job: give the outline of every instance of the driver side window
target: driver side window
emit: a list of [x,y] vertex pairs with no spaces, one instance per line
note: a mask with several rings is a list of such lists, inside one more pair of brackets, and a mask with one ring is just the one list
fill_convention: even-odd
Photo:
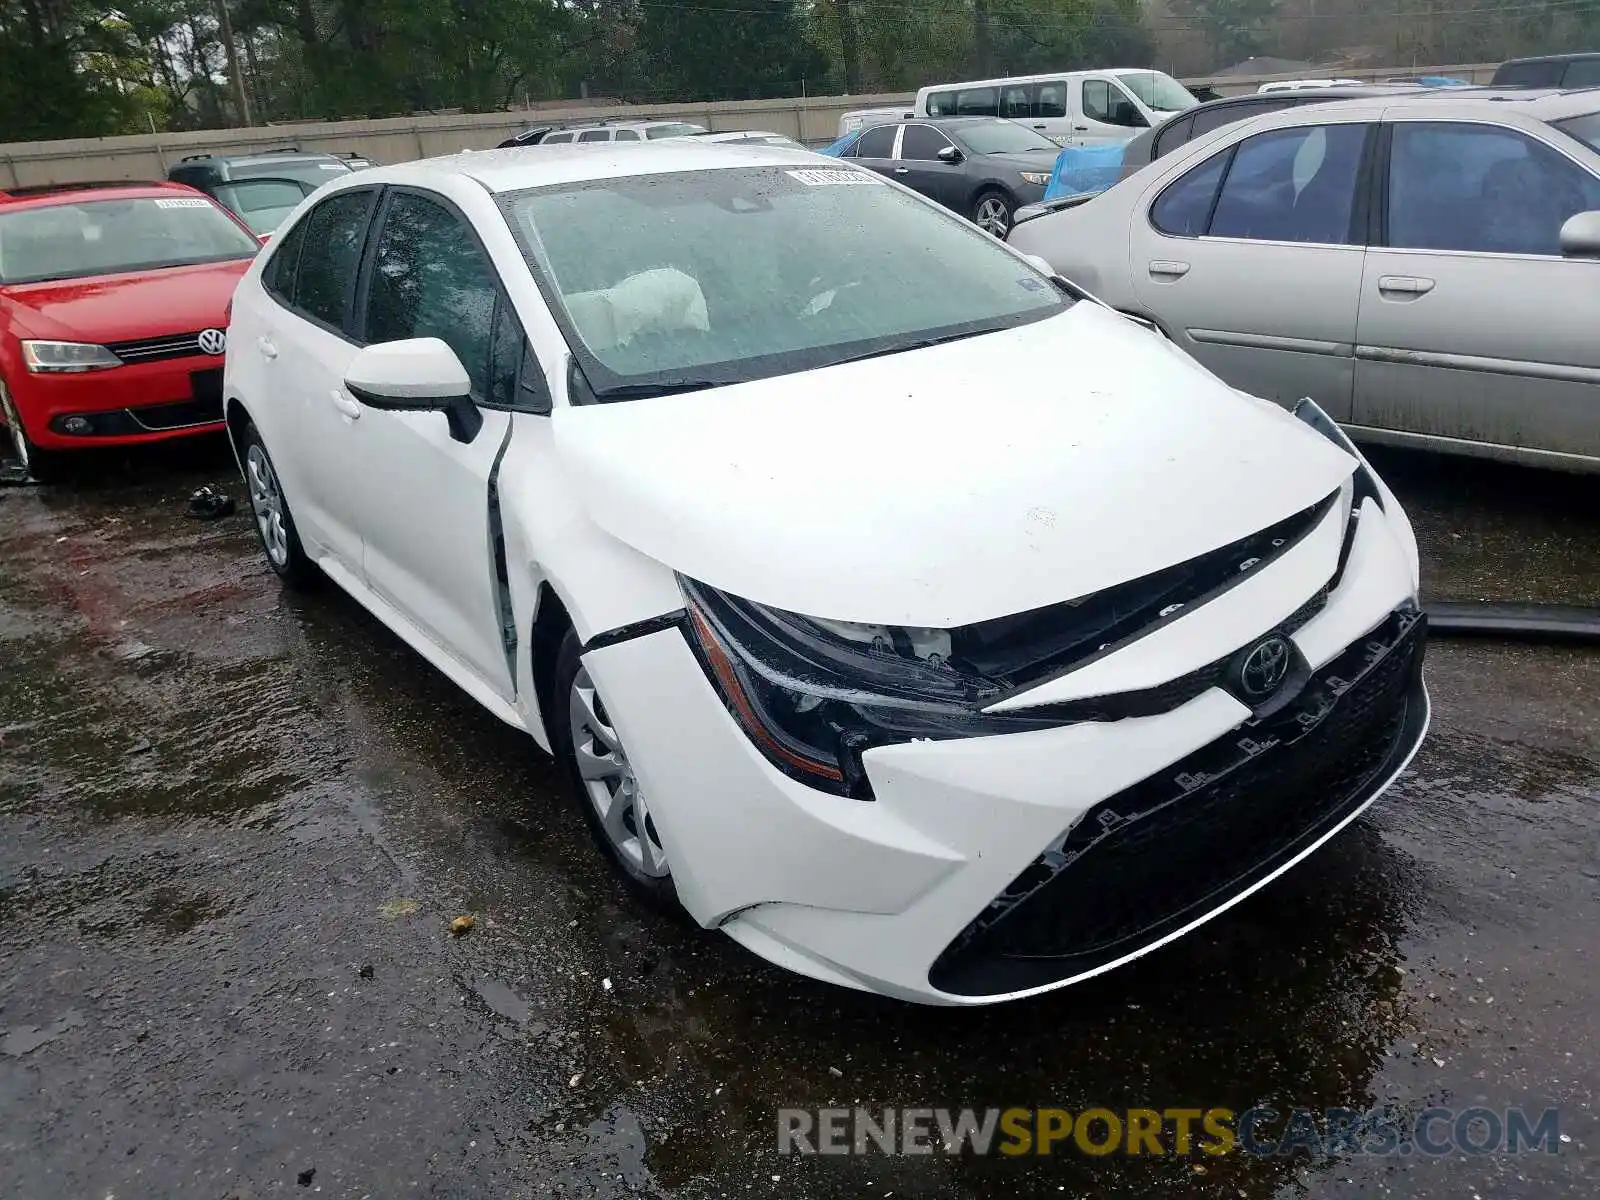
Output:
[[481,403],[515,405],[517,369],[522,355],[522,332],[483,251],[462,219],[445,206],[411,192],[392,193],[382,221],[370,272],[363,329],[369,344],[437,336],[453,349],[469,375],[472,397]]
[[905,160],[937,160],[939,152],[953,144],[946,136],[929,125],[906,125],[901,144],[900,157]]
[[1086,118],[1103,123],[1129,127],[1144,127],[1148,124],[1132,100],[1119,88],[1105,80],[1089,79],[1083,81],[1082,88],[1083,113]]

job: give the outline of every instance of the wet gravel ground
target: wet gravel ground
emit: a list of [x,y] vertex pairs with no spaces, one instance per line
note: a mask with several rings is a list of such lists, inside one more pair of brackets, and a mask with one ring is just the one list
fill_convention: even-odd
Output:
[[[188,521],[183,504],[194,485],[217,478],[244,500],[220,443],[97,462],[63,487],[0,490],[0,1189],[6,1197],[784,1196],[1585,1197],[1597,1194],[1596,1039],[1600,1018],[1600,649],[1437,641],[1430,654],[1434,732],[1410,773],[1369,814],[1299,870],[1193,935],[1112,975],[1037,1001],[972,1012],[912,1008],[811,983],[766,967],[728,940],[640,912],[621,895],[590,850],[572,802],[533,747],[472,705],[339,592],[284,596],[264,566],[246,517]],[[1385,1101],[1414,1113],[1430,1105],[1561,1108],[1560,1154],[1336,1158],[779,1158],[774,1113],[783,1104],[1368,1107]],[[1432,597],[1600,602],[1600,482],[1415,455],[1379,460],[1417,522]],[[470,912],[476,927],[453,939],[449,921]]]

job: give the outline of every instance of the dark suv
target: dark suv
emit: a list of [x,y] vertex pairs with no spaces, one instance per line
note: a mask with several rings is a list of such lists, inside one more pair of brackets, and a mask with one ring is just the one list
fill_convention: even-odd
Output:
[[374,164],[354,154],[341,155],[287,148],[236,157],[201,154],[187,156],[168,170],[169,180],[183,183],[209,194],[240,217],[261,238],[271,233],[304,197],[326,181]]
[[1505,61],[1496,69],[1491,86],[1577,89],[1600,86],[1600,52],[1584,52],[1523,58]]

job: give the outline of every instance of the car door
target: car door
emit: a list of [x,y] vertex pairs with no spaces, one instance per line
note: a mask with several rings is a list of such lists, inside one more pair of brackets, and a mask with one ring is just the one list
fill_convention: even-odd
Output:
[[1065,144],[1065,140],[1071,135],[1073,122],[1069,115],[1069,82],[1065,79],[1039,81],[1031,85],[1032,97],[1032,117],[1029,123],[1031,127],[1058,142]]
[[354,451],[354,425],[362,410],[343,388],[343,377],[359,346],[348,330],[362,250],[377,195],[375,188],[338,191],[301,216],[272,257],[269,293],[277,303],[267,312],[255,345],[237,348],[260,359],[265,394],[278,409],[264,433],[284,482],[302,539],[319,559],[325,556],[358,577],[361,563],[361,533],[355,517],[356,482],[349,470]]
[[1336,419],[1348,418],[1353,386],[1356,309],[1364,255],[1364,148],[1375,126],[1356,122],[1302,125],[1253,134],[1198,160],[1189,154],[1146,188],[1133,220],[1130,247],[1133,292],[1182,347],[1234,387],[1288,405],[1308,395]]
[[1113,79],[1087,76],[1073,81],[1076,100],[1076,118],[1072,125],[1074,145],[1101,145],[1125,142],[1150,125],[1135,100]]
[[1387,125],[1387,196],[1378,244],[1368,251],[1359,307],[1354,424],[1376,429],[1573,454],[1600,454],[1600,262],[1561,257],[1559,228],[1575,212],[1600,210],[1600,179],[1533,121],[1525,128],[1479,123],[1401,119]]
[[873,126],[862,134],[846,151],[843,157],[856,161],[861,165],[886,176],[892,176],[897,163],[895,156],[900,127],[896,124]]
[[388,189],[363,277],[359,329],[368,344],[424,337],[439,337],[457,353],[471,380],[471,396],[483,415],[483,426],[469,443],[454,440],[441,413],[363,409],[358,455],[347,467],[363,479],[359,517],[365,535],[363,566],[366,584],[432,641],[506,700],[514,694],[503,617],[506,598],[496,560],[498,532],[491,519],[490,485],[513,422],[512,404],[523,345],[523,333],[471,224],[443,196],[407,188]]
[[891,171],[891,177],[935,201],[959,211],[964,211],[966,184],[964,166],[959,162],[943,162],[938,157],[939,151],[955,147],[950,138],[933,126],[920,123],[904,125],[899,141],[896,162]]

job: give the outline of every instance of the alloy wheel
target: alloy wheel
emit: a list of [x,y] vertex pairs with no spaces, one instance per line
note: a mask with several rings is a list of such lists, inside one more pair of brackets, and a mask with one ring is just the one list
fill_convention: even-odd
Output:
[[1009,215],[1004,201],[994,195],[983,199],[978,205],[973,221],[981,228],[998,238],[1004,238],[1009,229]]
[[284,503],[280,486],[270,461],[261,445],[254,444],[249,447],[246,459],[246,466],[252,510],[261,535],[266,552],[274,565],[281,569],[289,562],[289,541],[284,519]]
[[599,823],[615,852],[634,870],[643,876],[660,879],[670,876],[670,869],[646,801],[621,743],[586,669],[580,665],[571,685],[569,716],[573,752],[585,793],[598,816]]

